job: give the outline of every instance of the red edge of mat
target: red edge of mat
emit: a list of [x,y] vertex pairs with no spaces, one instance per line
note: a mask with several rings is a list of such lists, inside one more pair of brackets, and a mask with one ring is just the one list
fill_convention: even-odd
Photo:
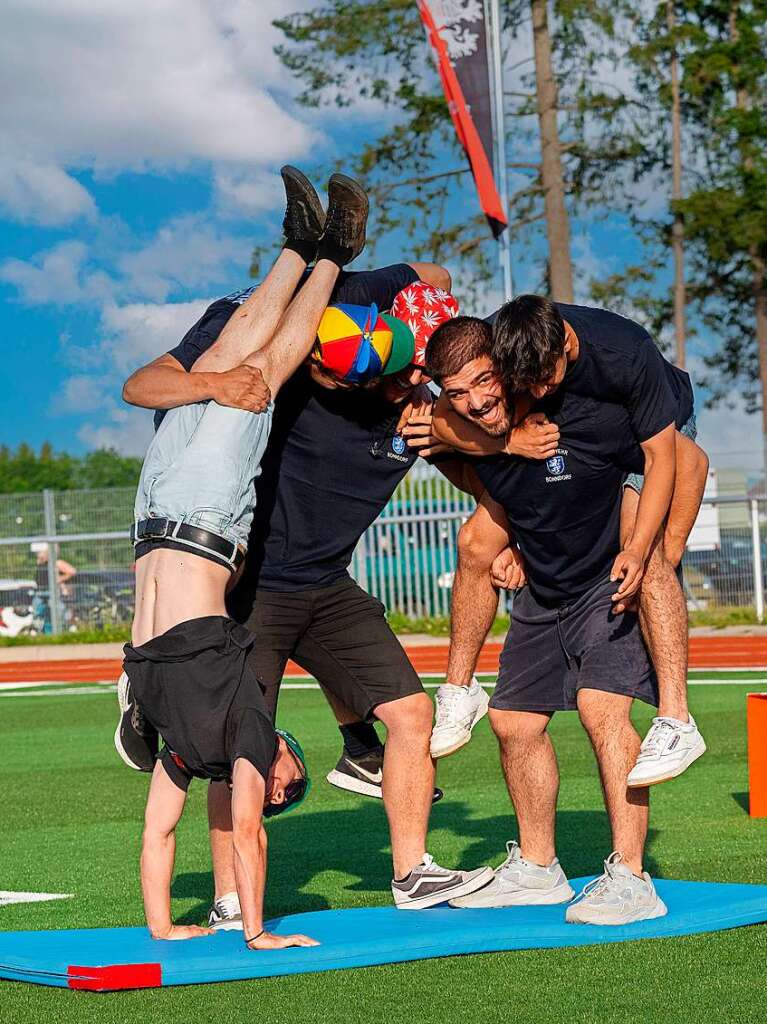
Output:
[[156,987],[162,987],[162,978],[161,965],[157,963],[112,965],[97,967],[69,965],[67,971],[69,988],[92,991],[112,991]]

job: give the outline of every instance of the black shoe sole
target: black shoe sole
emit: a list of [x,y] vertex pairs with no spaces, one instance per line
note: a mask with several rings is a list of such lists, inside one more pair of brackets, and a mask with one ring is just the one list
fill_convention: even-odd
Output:
[[295,225],[291,231],[292,237],[298,241],[318,241],[324,229],[326,216],[325,210],[319,197],[310,180],[297,168],[291,165],[286,165],[281,168],[281,173],[288,202],[292,200],[297,201],[301,204],[306,222],[302,225]]

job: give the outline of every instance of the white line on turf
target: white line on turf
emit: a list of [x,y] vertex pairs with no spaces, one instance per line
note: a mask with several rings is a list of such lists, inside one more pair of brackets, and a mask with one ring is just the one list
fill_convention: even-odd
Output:
[[[15,688],[24,686],[31,687],[45,685],[37,683],[13,684],[13,689],[9,684],[7,692],[0,690],[0,698],[30,698],[68,696],[85,696],[97,694],[115,694],[116,686],[112,681],[89,685],[79,685],[73,684],[33,691]],[[767,677],[747,677],[724,679],[688,679],[688,686],[701,686],[740,685],[759,686],[767,684]],[[280,689],[289,690],[319,690],[319,685],[315,682],[285,681]],[[441,684],[437,682],[424,682],[424,689],[436,689]],[[482,686],[491,690],[495,684],[490,680],[480,681]],[[445,678],[430,674],[421,677],[425,679]]]
[[47,893],[16,891],[4,891],[0,890],[0,907],[12,904],[23,903],[32,903],[73,898],[73,894]]

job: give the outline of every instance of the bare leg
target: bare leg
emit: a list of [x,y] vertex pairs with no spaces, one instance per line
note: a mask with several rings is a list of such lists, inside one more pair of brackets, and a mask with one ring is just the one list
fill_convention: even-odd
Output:
[[453,587],[451,614],[451,633],[446,682],[469,687],[483,643],[498,611],[498,593],[491,582],[490,571],[493,560],[509,542],[508,525],[504,511],[485,494],[470,519],[462,526],[458,536],[458,562]]
[[698,515],[708,475],[709,461],[705,452],[691,439],[677,432],[676,437],[676,451],[677,469],[675,487],[664,533],[664,552],[671,566],[676,569],[682,558],[687,540]]
[[581,689],[578,694],[578,711],[594,750],[598,765],[605,803],[611,826],[613,849],[620,852],[626,865],[637,875],[641,875],[644,849],[648,829],[649,811],[649,792],[647,788],[627,789],[627,777],[636,760],[640,746],[640,739],[631,722],[630,715],[632,697],[596,690]]
[[207,800],[211,851],[214,881],[214,894],[215,900],[236,890],[236,885],[233,846],[231,796],[228,785],[224,782],[213,782],[209,784]]
[[[659,697],[659,715],[687,722],[689,717],[687,704],[688,626],[686,602],[676,573],[666,558],[661,544],[656,543],[648,560],[639,599],[639,617],[643,635],[658,677]],[[622,539],[631,535],[640,498],[633,489],[626,487],[624,492],[621,510],[621,529]]]
[[520,849],[523,859],[547,867],[555,857],[555,822],[559,783],[557,758],[547,729],[551,716],[542,713],[492,710],[489,714],[491,724],[499,742],[501,762],[509,792],[518,822]]
[[426,693],[418,693],[379,705],[375,709],[375,716],[387,727],[383,776],[383,800],[390,828],[394,874],[397,879],[405,878],[411,870],[422,861],[426,850],[426,838],[435,778],[434,766],[429,754],[429,744],[432,716],[432,704]]

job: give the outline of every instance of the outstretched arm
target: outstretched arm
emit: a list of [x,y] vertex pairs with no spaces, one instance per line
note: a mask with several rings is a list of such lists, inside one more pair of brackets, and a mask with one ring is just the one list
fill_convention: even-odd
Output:
[[315,941],[303,935],[282,936],[264,931],[263,908],[267,866],[267,839],[262,819],[265,796],[265,781],[252,763],[244,758],[238,758],[234,764],[232,778],[232,812],[235,873],[243,920],[243,936],[249,948],[254,950],[316,945]]
[[146,920],[152,937],[158,939],[183,939],[211,934],[213,930],[192,926],[179,926],[172,923],[170,903],[170,890],[175,854],[175,830],[184,808],[186,793],[172,782],[160,760],[155,765],[147,801],[141,858],[141,879]]

